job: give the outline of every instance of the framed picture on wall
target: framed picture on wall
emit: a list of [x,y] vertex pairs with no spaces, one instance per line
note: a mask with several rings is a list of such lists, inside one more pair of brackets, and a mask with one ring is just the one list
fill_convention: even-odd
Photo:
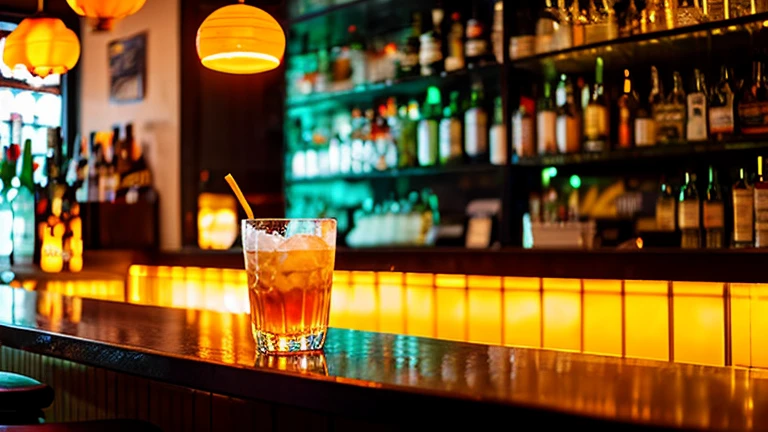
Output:
[[145,96],[146,80],[146,53],[147,33],[145,32],[122,39],[111,41],[108,45],[110,80],[110,100],[115,103],[134,102],[143,100]]

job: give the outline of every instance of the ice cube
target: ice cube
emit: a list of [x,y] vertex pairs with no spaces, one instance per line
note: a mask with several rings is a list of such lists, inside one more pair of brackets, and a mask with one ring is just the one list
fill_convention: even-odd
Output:
[[283,251],[312,250],[326,250],[330,249],[327,243],[320,237],[309,234],[298,234],[290,237],[280,245],[280,250]]
[[269,233],[262,231],[258,231],[256,235],[256,239],[255,246],[257,251],[262,252],[270,252],[277,251],[280,246],[283,242],[284,238],[278,234]]

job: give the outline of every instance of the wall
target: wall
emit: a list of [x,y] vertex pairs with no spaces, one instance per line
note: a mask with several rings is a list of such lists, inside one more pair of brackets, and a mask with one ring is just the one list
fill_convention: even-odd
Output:
[[[180,0],[151,0],[138,13],[119,22],[110,33],[96,33],[83,21],[81,34],[82,54],[80,59],[81,85],[80,99],[81,131],[87,133],[96,130],[108,130],[115,124],[123,125],[133,121],[135,133],[139,142],[148,146],[147,155],[154,177],[154,182],[160,196],[160,245],[162,249],[175,249],[181,246],[180,176]],[[130,36],[144,31],[148,32],[147,51],[147,75],[145,100],[135,103],[114,104],[109,102],[109,86],[107,45],[112,40]]]

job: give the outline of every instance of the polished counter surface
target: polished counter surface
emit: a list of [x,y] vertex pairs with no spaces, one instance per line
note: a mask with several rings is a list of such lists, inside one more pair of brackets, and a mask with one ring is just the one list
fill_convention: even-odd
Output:
[[144,306],[68,296],[52,292],[0,286],[0,343],[7,346],[175,384],[242,398],[292,404],[309,409],[357,415],[389,421],[417,418],[427,421],[532,421],[541,426],[560,424],[615,428],[614,422],[683,429],[714,429],[737,430],[768,429],[768,373],[758,370],[614,358],[573,353],[483,345],[380,333],[331,329],[323,355],[299,357],[266,357],[255,354],[248,315],[198,310]]

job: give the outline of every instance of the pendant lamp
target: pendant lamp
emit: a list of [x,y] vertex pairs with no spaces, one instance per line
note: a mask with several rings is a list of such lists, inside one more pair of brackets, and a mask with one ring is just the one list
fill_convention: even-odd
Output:
[[116,20],[122,19],[139,11],[147,0],[66,0],[70,7],[79,15],[86,17],[95,19],[96,23],[94,27],[95,31],[108,31],[112,29]]
[[43,14],[43,0],[38,0],[38,12],[33,16],[22,21],[11,34],[7,35],[3,56],[3,62],[11,68],[23,67],[34,75],[44,78],[51,74],[64,74],[73,68],[79,59],[80,53],[80,43],[75,33],[71,30],[59,19]]
[[203,66],[216,71],[234,74],[253,74],[278,68],[282,60],[286,44],[284,32],[278,22],[270,15],[261,9],[246,5],[240,0],[240,4],[225,6],[215,11],[207,17],[198,30],[196,43],[199,57]]

